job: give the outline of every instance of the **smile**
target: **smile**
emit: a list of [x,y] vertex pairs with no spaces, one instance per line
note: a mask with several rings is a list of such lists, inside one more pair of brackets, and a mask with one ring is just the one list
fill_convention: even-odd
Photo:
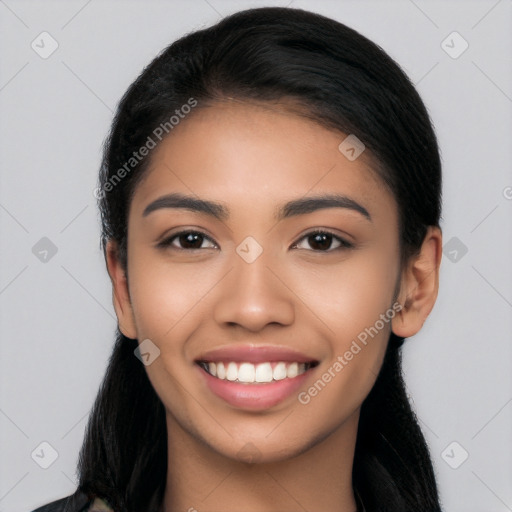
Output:
[[286,346],[241,344],[223,346],[198,355],[194,362],[208,397],[216,396],[231,407],[254,412],[267,410],[294,397],[313,375],[314,370],[320,363],[315,357]]
[[303,374],[316,363],[310,362],[303,363],[301,362],[262,362],[255,364],[248,362],[237,362],[233,361],[227,362],[201,361],[197,363],[208,373],[212,376],[218,379],[247,384],[256,383],[269,383],[286,379],[291,379]]

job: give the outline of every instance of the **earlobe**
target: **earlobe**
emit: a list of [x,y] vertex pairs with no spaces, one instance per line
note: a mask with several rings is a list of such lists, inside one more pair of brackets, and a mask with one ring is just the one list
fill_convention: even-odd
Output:
[[437,298],[439,283],[439,271],[442,253],[442,234],[440,228],[433,226],[429,226],[419,253],[410,260],[403,271],[398,301],[402,306],[402,310],[392,319],[392,331],[398,336],[406,338],[414,335],[420,330],[431,311]]
[[120,331],[127,337],[133,339],[137,339],[134,317],[129,294],[127,278],[125,271],[120,262],[118,254],[118,246],[115,241],[109,240],[106,245],[105,252],[105,258],[108,272],[112,282],[112,287],[113,303],[118,321]]

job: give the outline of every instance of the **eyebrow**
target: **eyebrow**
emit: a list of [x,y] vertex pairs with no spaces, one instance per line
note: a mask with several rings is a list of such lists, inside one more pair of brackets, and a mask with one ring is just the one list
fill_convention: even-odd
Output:
[[[367,209],[354,200],[347,196],[338,194],[323,194],[321,195],[305,197],[289,201],[277,209],[274,216],[276,221],[280,221],[284,219],[299,215],[306,214],[322,209],[337,207],[351,210],[359,213],[372,223],[371,216]],[[219,220],[223,221],[228,219],[230,214],[229,210],[224,204],[209,200],[201,199],[191,196],[178,193],[172,193],[159,198],[147,205],[143,212],[142,216],[145,217],[156,210],[174,208],[184,209],[213,216]]]

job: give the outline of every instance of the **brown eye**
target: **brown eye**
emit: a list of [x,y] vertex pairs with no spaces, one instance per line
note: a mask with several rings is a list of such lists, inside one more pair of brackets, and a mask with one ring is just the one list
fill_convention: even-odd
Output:
[[216,246],[205,234],[197,231],[182,231],[184,232],[177,233],[159,243],[158,247],[169,247],[173,249],[184,250],[191,250],[204,248],[202,246],[205,241],[211,242],[210,248],[211,247],[215,248]]
[[[331,252],[338,249],[345,249],[354,248],[353,244],[350,243],[331,232],[323,230],[317,230],[307,234],[301,239],[306,241],[313,251],[318,252]],[[295,243],[293,247],[303,249],[308,247],[299,247],[299,243]],[[335,245],[333,248],[333,241]]]

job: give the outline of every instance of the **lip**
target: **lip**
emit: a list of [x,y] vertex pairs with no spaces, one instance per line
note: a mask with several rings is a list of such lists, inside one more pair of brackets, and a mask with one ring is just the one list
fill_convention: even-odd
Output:
[[236,362],[248,362],[255,364],[265,362],[297,362],[301,363],[314,362],[318,361],[314,358],[287,347],[264,345],[266,346],[248,345],[241,345],[239,346],[228,346],[222,347],[206,352],[196,359],[196,361],[217,362],[231,361]]
[[247,384],[219,379],[211,375],[199,365],[195,365],[197,370],[212,393],[234,407],[251,411],[260,411],[268,409],[278,404],[299,390],[314,368],[310,369],[298,376],[268,383],[258,384]]
[[[280,403],[298,391],[311,374],[318,362],[315,358],[287,347],[277,346],[240,345],[222,347],[206,352],[196,359],[196,367],[200,377],[212,393],[234,407],[251,411],[260,411],[268,409]],[[244,362],[255,364],[265,362],[285,362],[314,363],[313,367],[298,376],[268,383],[241,383],[217,378],[211,375],[197,363],[202,362],[226,362],[231,361],[239,363]]]

